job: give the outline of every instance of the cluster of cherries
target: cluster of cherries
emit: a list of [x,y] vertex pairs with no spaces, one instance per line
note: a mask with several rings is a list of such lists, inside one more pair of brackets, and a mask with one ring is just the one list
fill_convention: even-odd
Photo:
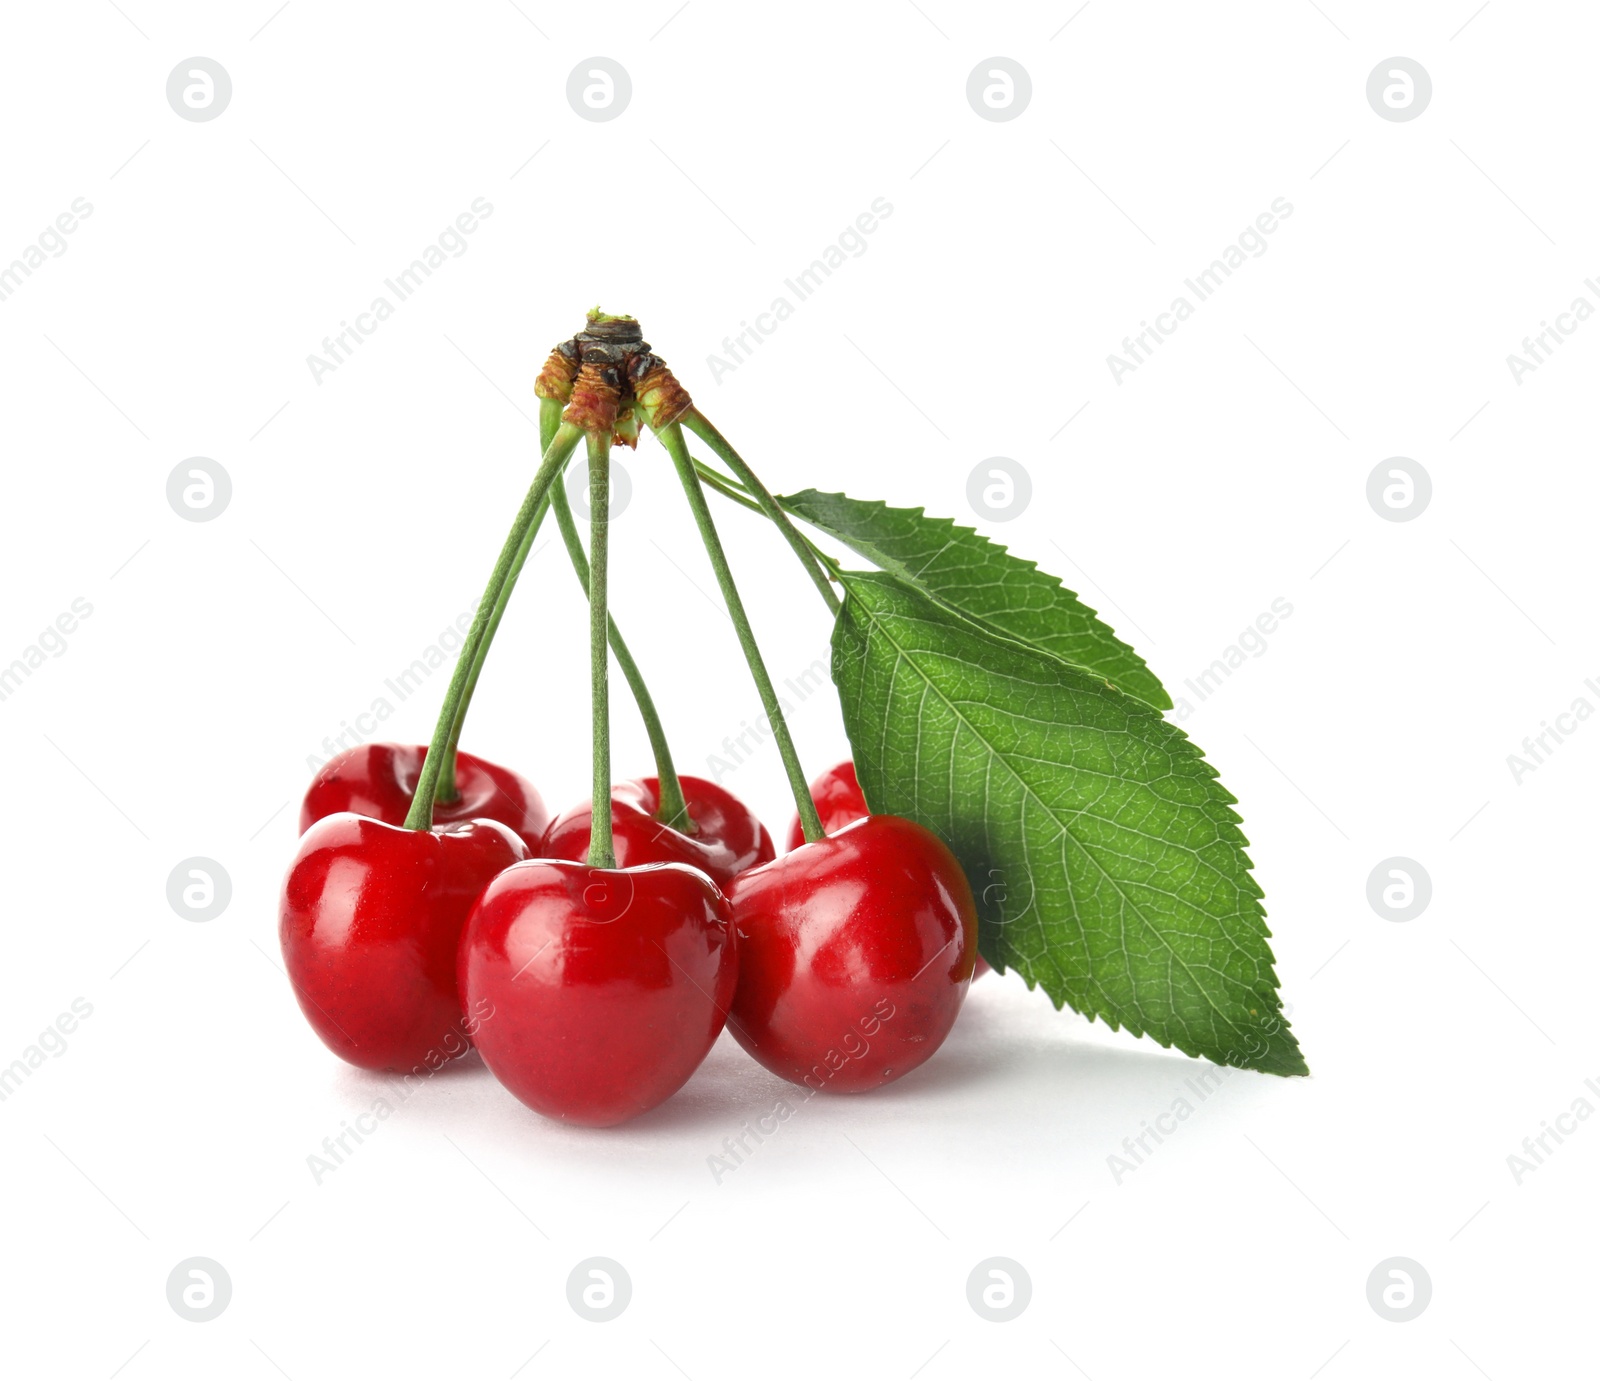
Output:
[[537,789],[516,772],[461,752],[457,758],[458,793],[426,831],[403,827],[427,748],[369,743],[336,756],[316,776],[301,807],[302,842],[285,883],[281,944],[296,995],[311,1026],[334,1053],[362,1068],[393,1071],[435,1069],[475,1045],[495,1076],[526,1105],[550,1117],[593,1127],[616,1124],[662,1103],[687,1081],[726,1024],[740,1044],[768,1070],[815,1091],[858,1092],[890,1082],[927,1061],[951,1029],[974,971],[977,923],[968,881],[946,845],[903,817],[869,815],[851,763],[841,763],[812,785],[828,837],[806,844],[796,818],[782,858],[755,813],[718,784],[688,776],[680,779],[697,832],[691,836],[656,820],[660,783],[647,776],[612,791],[615,870],[587,866],[591,810],[587,802],[550,820]]
[[[848,761],[808,787],[702,491],[702,481],[775,521],[833,609],[839,607],[821,559],[643,339],[637,321],[594,311],[579,335],[554,347],[537,380],[543,458],[478,607],[429,747],[366,743],[323,766],[304,798],[301,841],[285,882],[280,913],[281,950],[302,1011],[328,1048],[357,1066],[386,1071],[436,1070],[475,1046],[494,1075],[527,1106],[550,1117],[593,1127],[616,1124],[662,1104],[690,1078],[725,1027],[766,1069],[817,1092],[866,1091],[924,1063],[949,1034],[977,964],[975,902],[962,868],[943,842],[914,821],[870,812]],[[797,816],[782,858],[756,815],[720,785],[675,773],[656,709],[607,607],[609,450],[635,443],[644,426],[660,439],[684,487],[795,791]],[[537,789],[521,775],[456,749],[481,662],[544,514],[554,512],[589,605],[595,784],[592,800],[550,820]],[[613,654],[628,680],[656,750],[658,776],[612,784],[607,670]],[[590,548],[585,554],[560,477],[577,444],[588,441]],[[732,473],[713,472],[690,457],[684,427],[710,444]]]

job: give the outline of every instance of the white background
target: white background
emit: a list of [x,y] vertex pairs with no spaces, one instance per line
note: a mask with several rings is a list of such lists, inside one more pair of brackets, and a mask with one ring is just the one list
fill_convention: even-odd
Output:
[[[1589,1353],[1597,1124],[1586,1121],[1518,1185],[1506,1158],[1600,1080],[1590,855],[1599,728],[1586,723],[1519,784],[1506,759],[1600,675],[1591,615],[1596,323],[1518,384],[1505,361],[1596,274],[1594,14],[1579,4],[1087,4],[655,4],[219,5],[85,1],[7,9],[0,75],[6,147],[0,262],[10,261],[79,196],[94,212],[0,308],[6,466],[0,664],[82,597],[94,612],[0,707],[7,896],[0,1064],[82,997],[94,1012],[1,1106],[6,1371],[48,1377],[807,1376],[1369,1377],[1562,1375]],[[1294,614],[1185,724],[1239,798],[1310,1080],[1237,1074],[1120,1184],[1107,1159],[1182,1094],[1198,1064],[1052,1009],[1015,978],[982,980],[940,1056],[880,1095],[811,1101],[720,1184],[706,1166],[725,1138],[790,1091],[725,1040],[679,1097],[626,1128],[566,1130],[525,1111],[475,1062],[434,1079],[318,1185],[306,1159],[386,1088],[329,1056],[300,1018],[276,960],[275,901],[312,755],[475,600],[535,461],[533,373],[593,303],[628,313],[775,489],[840,488],[972,522],[1060,575],[1144,653],[1176,695],[1280,597]],[[660,450],[645,443],[615,535],[614,601],[691,772],[759,709]],[[583,612],[571,574],[552,550],[533,560],[487,669],[465,746],[526,771],[557,809],[588,794]],[[718,505],[776,676],[826,660],[827,615],[773,533]],[[305,359],[479,196],[495,208],[467,244],[336,371],[315,382]],[[1120,385],[1105,360],[1280,196],[1294,207],[1267,245]],[[893,215],[748,361],[715,381],[708,358],[880,196]],[[599,1254],[626,1266],[634,1300],[613,1324],[581,1321],[564,1294],[573,1264]],[[966,1305],[967,1273],[991,1255],[1025,1266],[1033,1303],[1014,1323],[987,1323]],[[568,72],[597,53],[628,69],[632,103],[614,122],[581,121],[565,100]],[[215,522],[181,522],[164,497],[168,472],[193,455],[225,466],[234,497]],[[1396,53],[1428,69],[1433,101],[1413,122],[1381,120],[1366,101],[1368,72]],[[213,1323],[185,1321],[166,1302],[167,1273],[191,1255],[224,1265],[234,1298]],[[195,54],[227,68],[233,100],[215,121],[186,122],[166,103],[167,74]],[[1394,455],[1426,467],[1434,497],[1415,522],[1384,522],[1366,501],[1368,473]],[[1026,467],[1034,498],[1014,522],[990,523],[967,507],[967,476],[991,455]],[[1367,904],[1368,873],[1395,854],[1425,866],[1434,897],[1419,919],[1395,924]],[[995,54],[1028,70],[1033,99],[1014,121],[981,120],[965,99],[969,72]],[[195,854],[227,868],[232,904],[208,924],[173,913],[167,874]],[[1368,1305],[1367,1275],[1392,1255],[1425,1267],[1433,1302],[1404,1325]],[[846,752],[832,691],[795,706],[794,733],[812,771]],[[779,832],[791,810],[771,745],[728,779]],[[427,740],[443,677],[385,722],[385,737]],[[617,775],[648,771],[645,743],[619,694]]]

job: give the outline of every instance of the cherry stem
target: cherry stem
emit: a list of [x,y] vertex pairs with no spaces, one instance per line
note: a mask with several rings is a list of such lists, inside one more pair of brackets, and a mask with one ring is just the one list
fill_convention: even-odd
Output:
[[774,688],[761,655],[756,640],[679,423],[674,422],[656,432],[675,465],[708,556],[710,560],[785,767],[806,841],[815,842],[826,836]]
[[431,828],[434,804],[450,742],[462,715],[469,682],[474,681],[474,669],[480,665],[480,651],[486,647],[491,622],[496,622],[496,611],[504,612],[502,599],[521,564],[534,525],[543,510],[550,488],[583,435],[579,428],[562,426],[548,447],[509,532],[478,605],[450,682],[404,827],[421,831]]
[[749,466],[713,425],[697,408],[691,408],[682,418],[682,423],[703,440],[730,469],[766,515],[778,528],[806,569],[833,614],[839,613],[840,602],[810,545],[794,526],[787,514]]
[[[693,834],[698,830],[688,812],[686,800],[672,758],[670,747],[652,695],[614,619],[608,615],[609,644],[636,703],[651,744],[659,783],[660,803],[655,818],[679,832]],[[587,598],[591,580],[590,567],[563,483],[556,483],[550,491],[551,505],[572,564]],[[541,428],[547,426],[553,436],[563,405],[556,399],[544,399],[541,405]]]
[[[509,601],[549,507],[549,495],[542,499],[509,571],[492,612],[482,640],[472,661],[469,674],[446,749],[434,804],[447,804],[456,800],[459,794],[456,768],[459,742],[467,714],[483,667]],[[548,447],[549,438],[542,438],[541,452]]]
[[591,667],[593,781],[590,843],[586,861],[590,867],[609,869],[616,868],[612,826],[608,677],[609,663],[608,644],[609,622],[607,607],[609,503],[610,430],[588,432],[588,455],[590,522],[590,573],[588,583]]
[[724,497],[755,513],[765,516],[765,512],[758,503],[733,481],[724,476],[713,468],[695,460],[696,472],[701,481]]
[[[704,484],[710,487],[722,496],[757,514],[767,516],[766,511],[735,481],[697,460],[694,465],[698,476]],[[795,530],[814,558],[829,572],[837,573],[840,569],[840,563],[803,534]]]

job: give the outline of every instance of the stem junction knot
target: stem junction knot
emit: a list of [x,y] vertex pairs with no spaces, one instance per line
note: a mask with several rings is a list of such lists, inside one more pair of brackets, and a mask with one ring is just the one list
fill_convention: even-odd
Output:
[[688,413],[693,405],[689,394],[643,338],[639,322],[632,317],[607,315],[597,308],[589,312],[586,327],[576,336],[555,346],[534,384],[537,397],[554,399],[568,405],[562,419],[590,433],[610,429],[613,445],[636,446],[641,423],[657,431]]

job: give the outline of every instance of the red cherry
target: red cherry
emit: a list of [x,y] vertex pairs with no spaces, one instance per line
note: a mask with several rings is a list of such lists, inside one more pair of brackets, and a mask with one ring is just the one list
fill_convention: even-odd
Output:
[[[852,760],[845,760],[830,768],[812,781],[809,786],[825,831],[831,835],[855,820],[867,817],[870,812],[860,787]],[[791,820],[786,839],[786,850],[792,852],[805,843],[803,830],[797,814]],[[975,963],[974,978],[981,977],[992,969],[980,954]]]
[[413,831],[347,811],[318,820],[303,836],[285,881],[280,908],[279,938],[289,977],[306,1018],[323,1042],[339,1057],[366,1069],[410,1071],[424,1065],[436,1068],[467,1050],[473,1021],[464,1018],[456,981],[456,962],[461,933],[473,903],[496,874],[528,856],[524,842],[498,821],[478,820]]
[[[870,812],[858,782],[853,760],[845,760],[828,769],[810,782],[810,789],[825,832],[831,834],[857,819],[865,818]],[[794,851],[806,842],[799,818],[796,814],[791,820],[787,834],[786,851]]]
[[854,1092],[882,1086],[919,1066],[939,1047],[953,1025],[973,973],[977,928],[975,904],[966,878],[955,857],[933,833],[897,816],[871,816],[738,877],[730,893],[740,949],[739,978],[728,1027],[747,1051],[772,1072],[816,1090]]
[[[344,810],[399,826],[405,821],[428,750],[426,746],[370,742],[339,753],[319,770],[304,797],[299,824],[302,832],[317,820]],[[460,751],[457,756],[457,799],[451,802],[435,801],[434,824],[438,825],[479,818],[498,820],[522,837],[531,852],[536,852],[550,816],[537,789],[517,772]]]
[[548,1117],[590,1127],[614,1125],[655,1107],[676,1092],[704,1059],[724,1025],[736,978],[734,934],[728,902],[706,876],[684,865],[656,864],[624,869],[597,869],[576,862],[534,859],[508,869],[491,882],[469,918],[459,953],[459,983],[467,1009],[480,1015],[474,1041],[491,1071],[523,1104]]
[[[652,776],[617,784],[612,789],[614,851],[620,868],[655,862],[681,863],[697,868],[725,888],[737,874],[776,857],[771,837],[756,815],[732,794],[711,781],[685,775],[679,778],[690,814],[698,828],[692,837],[671,829],[653,817],[660,806],[660,783]],[[557,816],[536,852],[545,858],[585,861],[590,843],[592,805],[586,802]]]

